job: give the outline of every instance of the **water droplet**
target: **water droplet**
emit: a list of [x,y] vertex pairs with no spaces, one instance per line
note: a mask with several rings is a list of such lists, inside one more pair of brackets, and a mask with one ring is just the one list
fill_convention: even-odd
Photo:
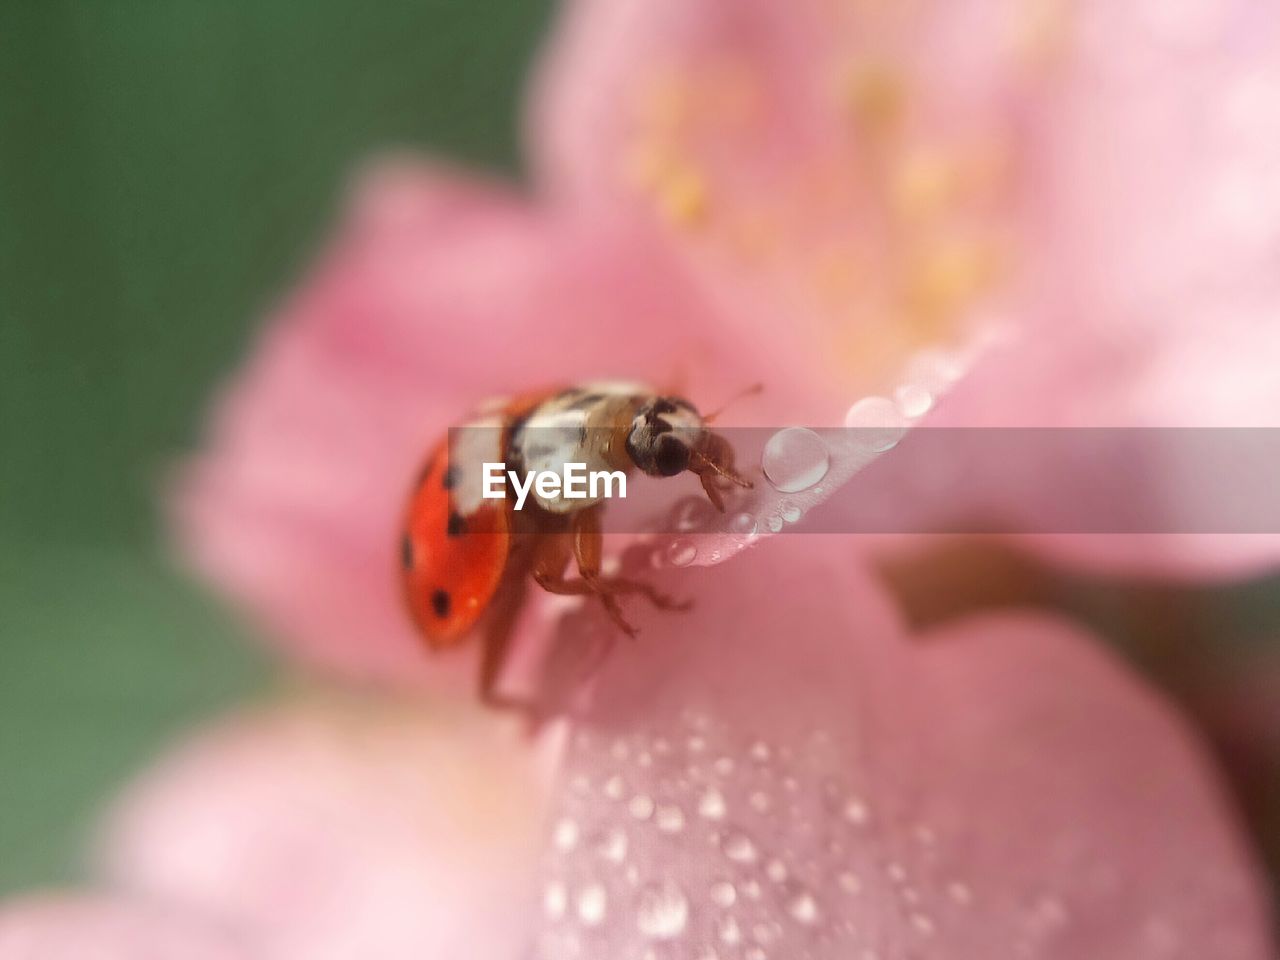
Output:
[[655,807],[653,799],[645,794],[637,794],[628,802],[628,809],[632,816],[639,820],[647,820],[653,815]]
[[592,883],[585,887],[579,892],[576,902],[576,909],[579,920],[586,926],[596,926],[604,921],[607,910],[607,896],[604,887],[598,883]]
[[641,933],[655,939],[671,939],[680,935],[685,929],[688,917],[688,902],[681,888],[669,880],[644,886],[639,893],[637,905],[637,926]]
[[713,903],[722,908],[730,908],[737,900],[737,891],[733,884],[725,879],[712,884],[709,892]]
[[770,531],[776,533],[781,531],[784,525],[784,522],[781,516],[772,516],[767,519],[766,524]]
[[685,539],[679,539],[671,542],[667,548],[666,557],[670,564],[677,567],[685,567],[690,565],[697,556],[697,547],[692,541]]
[[577,823],[571,819],[566,817],[560,819],[556,824],[553,831],[553,844],[560,850],[567,851],[576,846],[579,836],[579,829]]
[[935,926],[933,920],[928,916],[922,913],[913,913],[910,918],[911,923],[914,929],[922,936],[931,936],[935,930]]
[[619,800],[623,797],[625,790],[624,782],[620,776],[615,775],[606,781],[602,788],[602,791],[606,797],[615,800]]
[[749,749],[751,758],[758,763],[767,763],[771,757],[772,753],[768,744],[763,741],[758,740],[753,742]]
[[820,920],[821,912],[815,898],[808,891],[799,891],[788,901],[787,906],[788,913],[798,922],[805,925],[812,925]]
[[734,761],[731,757],[723,756],[716,760],[713,766],[716,772],[722,776],[729,776],[733,771],[735,767]]
[[860,825],[866,823],[869,817],[869,811],[865,803],[860,798],[849,798],[843,808],[843,815],[849,822]]
[[839,874],[837,880],[841,888],[847,893],[854,896],[862,891],[862,883],[858,876],[851,872],[846,871]]
[[810,488],[824,477],[829,467],[829,455],[826,445],[821,438],[811,430],[801,427],[788,427],[773,434],[767,442],[762,454],[762,467],[766,476],[775,487],[784,492],[796,492]]
[[749,537],[755,535],[757,528],[757,523],[755,518],[747,513],[738,513],[730,522],[730,531],[738,535]]
[[567,892],[562,882],[554,881],[548,884],[544,892],[543,905],[547,917],[553,920],[557,920],[563,917],[567,906]]
[[895,862],[890,862],[885,869],[888,876],[894,883],[899,884],[905,882],[907,876],[905,868],[899,863]]
[[701,753],[706,748],[706,741],[704,737],[695,734],[689,737],[686,744],[687,748],[690,753]]
[[883,397],[871,396],[857,401],[846,414],[845,427],[858,431],[859,440],[870,450],[881,451],[891,449],[901,438],[906,429],[906,424],[894,403]]
[[750,838],[741,832],[734,832],[727,837],[724,844],[725,855],[731,860],[740,863],[754,863],[758,857],[758,851]]
[[750,796],[748,801],[751,807],[756,811],[761,814],[767,813],[771,805],[769,795],[762,791],[754,791]]
[[718,925],[718,934],[722,942],[731,945],[735,945],[741,942],[742,936],[740,928],[735,918],[730,915],[721,919]]
[[629,844],[627,834],[618,828],[608,832],[601,840],[597,847],[597,851],[603,859],[619,864],[625,860]]
[[776,883],[780,883],[786,880],[788,873],[785,865],[779,859],[773,859],[766,865],[766,873],[768,877]]
[[791,502],[787,502],[782,505],[781,512],[781,516],[784,521],[788,523],[797,523],[803,516],[803,509],[797,504]]
[[675,506],[674,513],[674,525],[677,530],[686,532],[700,528],[716,516],[716,510],[707,498],[702,496],[687,498]]
[[903,416],[912,419],[918,418],[929,412],[935,400],[931,392],[918,384],[907,384],[898,388],[895,393],[895,397],[899,410]]
[[969,904],[972,899],[972,893],[969,887],[965,884],[961,882],[953,882],[948,887],[948,892],[952,900],[958,904],[965,905]]
[[726,815],[726,804],[723,796],[720,791],[712,787],[705,791],[699,801],[698,810],[699,814],[706,819],[719,820]]
[[684,814],[680,807],[673,805],[665,805],[657,809],[656,824],[659,830],[668,833],[678,833],[683,829],[685,822]]
[[747,880],[742,885],[742,894],[749,899],[756,900],[760,899],[762,891],[759,883],[754,880]]

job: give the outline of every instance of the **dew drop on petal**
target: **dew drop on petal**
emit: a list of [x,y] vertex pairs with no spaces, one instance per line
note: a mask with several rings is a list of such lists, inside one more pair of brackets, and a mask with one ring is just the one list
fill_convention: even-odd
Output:
[[851,872],[846,871],[839,874],[837,881],[842,889],[847,893],[854,896],[862,891],[862,884],[857,875]]
[[776,883],[780,883],[786,880],[788,873],[785,865],[779,859],[774,859],[769,862],[766,867],[766,873],[768,877]]
[[629,843],[627,834],[619,829],[614,829],[604,836],[597,847],[597,851],[603,859],[616,863],[621,863],[626,859]]
[[724,844],[725,855],[731,860],[740,863],[754,863],[758,857],[758,852],[752,840],[741,832],[734,832],[727,837]]
[[671,939],[680,935],[686,927],[688,916],[688,902],[681,888],[669,880],[644,886],[638,894],[636,921],[640,932],[654,939]]
[[544,911],[549,919],[557,920],[563,917],[567,906],[567,892],[563,884],[557,881],[553,881],[545,888],[543,900]]
[[658,808],[655,821],[658,829],[666,833],[677,833],[681,831],[686,823],[683,811],[677,805],[665,805]]
[[861,443],[872,451],[884,451],[890,449],[898,443],[906,429],[906,424],[896,405],[885,397],[871,396],[857,401],[848,411],[845,418],[845,427],[857,431]]
[[733,884],[725,879],[713,884],[710,889],[710,896],[713,903],[722,908],[730,908],[737,900],[737,891]]
[[558,821],[553,830],[553,842],[556,848],[565,851],[573,849],[578,842],[579,830],[577,823],[570,818],[566,817]]
[[829,454],[825,443],[814,431],[801,427],[788,427],[773,434],[767,442],[762,454],[762,469],[771,483],[781,492],[796,492],[808,489],[818,482],[826,475],[829,465]]
[[781,518],[788,523],[794,523],[799,521],[803,516],[803,510],[798,504],[787,502],[782,505],[781,510]]
[[669,544],[666,553],[666,558],[671,565],[678,567],[687,567],[693,562],[697,555],[697,547],[692,541],[680,539]]
[[731,916],[723,917],[718,926],[718,935],[722,942],[731,945],[735,945],[741,942],[742,938],[741,930],[735,918]]
[[869,812],[867,806],[861,799],[854,797],[847,800],[842,811],[845,819],[852,823],[860,825],[866,823],[869,817]]
[[705,791],[699,801],[698,810],[699,814],[706,819],[715,820],[722,819],[726,813],[726,803],[722,793],[712,786]]
[[805,925],[813,925],[820,919],[821,913],[816,900],[808,891],[799,891],[787,903],[788,913],[798,922]]
[[766,522],[768,529],[772,532],[776,533],[781,531],[784,525],[784,522],[781,516],[770,516]]
[[598,883],[592,883],[582,889],[577,896],[576,905],[577,918],[586,926],[597,926],[604,921],[607,911],[607,896],[604,887]]
[[653,799],[645,794],[637,794],[628,802],[628,809],[632,816],[639,820],[647,820],[653,815],[655,807]]
[[932,407],[934,403],[934,398],[931,392],[920,385],[907,384],[898,388],[895,393],[895,397],[899,411],[905,418],[914,419],[924,416]]
[[730,528],[731,532],[743,536],[754,536],[757,531],[757,522],[755,518],[747,513],[739,513],[730,520]]
[[602,790],[605,796],[611,799],[617,800],[621,799],[624,794],[625,788],[624,782],[620,776],[615,775],[607,780],[603,786]]

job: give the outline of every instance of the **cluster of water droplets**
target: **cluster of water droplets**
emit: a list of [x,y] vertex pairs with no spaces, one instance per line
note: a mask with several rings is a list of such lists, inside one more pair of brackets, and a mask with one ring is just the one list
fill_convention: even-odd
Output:
[[965,878],[943,871],[937,833],[922,824],[909,833],[912,848],[905,853],[885,840],[885,828],[867,795],[842,771],[847,755],[821,730],[788,745],[745,737],[705,716],[690,713],[679,728],[650,736],[609,737],[588,733],[575,734],[546,856],[540,930],[533,955],[538,960],[847,960],[891,960],[906,942],[930,957],[949,924],[969,913],[978,895]]
[[866,396],[849,407],[843,428],[817,429],[795,425],[777,430],[765,440],[759,454],[759,472],[765,480],[747,494],[737,497],[734,509],[723,517],[698,497],[677,505],[670,520],[677,535],[654,554],[654,566],[715,565],[759,540],[801,521],[807,513],[874,460],[893,449],[910,427],[926,415],[990,344],[984,339],[963,352],[934,351],[918,355],[901,384],[888,396]]

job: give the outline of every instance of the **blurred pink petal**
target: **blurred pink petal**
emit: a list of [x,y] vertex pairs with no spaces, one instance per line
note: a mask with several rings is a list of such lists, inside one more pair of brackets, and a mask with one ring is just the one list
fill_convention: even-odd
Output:
[[759,375],[703,320],[704,312],[683,284],[656,265],[645,250],[618,237],[588,236],[557,226],[503,187],[454,177],[404,161],[383,165],[365,177],[335,241],[300,290],[287,301],[215,412],[203,451],[179,476],[173,507],[181,545],[198,569],[250,610],[280,642],[309,662],[364,677],[472,687],[475,663],[468,654],[430,661],[408,623],[396,573],[398,529],[411,483],[434,446],[483,399],[611,376],[682,388],[698,402],[712,404]]
[[428,714],[386,703],[359,705],[331,703],[260,710],[229,719],[172,753],[128,791],[104,830],[102,864],[106,879],[120,889],[196,910],[252,937],[267,958],[414,960],[425,957],[511,958],[527,931],[523,912],[544,796],[535,754],[491,716]]
[[[530,139],[542,185],[556,201],[585,218],[640,223],[712,292],[747,338],[771,342],[782,365],[805,368],[832,421],[868,385],[894,383],[917,350],[963,340],[992,319],[1004,321],[1014,343],[969,374],[933,423],[977,427],[1175,427],[1275,425],[1280,404],[1279,347],[1273,316],[1280,301],[1280,180],[1280,14],[1253,2],[1006,3],[999,0],[878,5],[660,0],[579,0],[568,4],[548,51],[530,108]],[[1117,569],[1231,575],[1276,560],[1277,536],[1038,538],[1063,558]],[[1001,501],[1009,527],[1055,495],[1059,464],[1050,459],[1012,483],[1001,464],[964,464],[973,482],[948,491],[955,516]],[[1162,462],[1133,477],[1131,485],[1169,503],[1170,529],[1178,529],[1178,510],[1233,491],[1196,489],[1183,465]]]
[[541,949],[543,957],[714,956],[841,958],[1200,958],[1259,960],[1272,956],[1262,879],[1242,842],[1237,823],[1194,738],[1158,699],[1071,627],[1028,615],[982,618],[927,636],[908,638],[882,593],[856,567],[847,538],[800,536],[775,539],[721,570],[690,572],[679,585],[699,597],[696,611],[672,627],[653,619],[639,643],[623,647],[601,670],[592,707],[577,723],[559,791],[553,839],[544,861]]
[[962,340],[992,295],[1013,232],[1012,189],[997,190],[1003,168],[1020,145],[1015,130],[1023,65],[1016,56],[1016,18],[1001,0],[854,8],[811,0],[783,5],[768,2],[581,0],[567,4],[534,90],[529,137],[541,184],[554,201],[589,218],[639,223],[703,282],[746,340],[768,342],[777,369],[802,375],[828,405],[817,425],[839,423],[847,406],[870,389],[894,385],[919,347]]
[[32,895],[0,905],[0,960],[142,960],[247,960],[261,955],[210,924],[192,918],[170,908],[110,896],[52,893]]

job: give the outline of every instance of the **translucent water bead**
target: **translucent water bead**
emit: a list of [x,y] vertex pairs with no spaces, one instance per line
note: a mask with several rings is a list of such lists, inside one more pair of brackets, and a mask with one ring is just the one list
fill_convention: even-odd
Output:
[[773,486],[783,492],[793,493],[808,489],[823,479],[829,470],[830,458],[826,444],[814,431],[801,427],[790,427],[774,433],[767,442],[762,454],[762,469]]

